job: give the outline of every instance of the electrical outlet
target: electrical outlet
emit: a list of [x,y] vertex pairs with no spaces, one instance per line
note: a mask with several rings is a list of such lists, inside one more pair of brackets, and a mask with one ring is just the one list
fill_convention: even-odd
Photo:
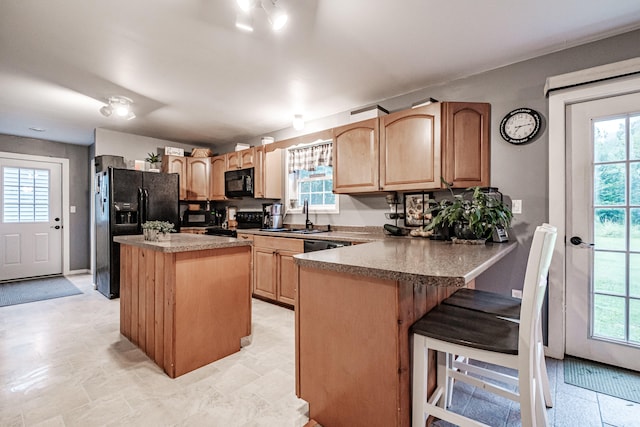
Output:
[[518,200],[512,200],[512,213],[515,214],[521,214],[522,212],[522,200]]
[[512,289],[512,297],[520,299],[522,299],[522,290],[514,289]]

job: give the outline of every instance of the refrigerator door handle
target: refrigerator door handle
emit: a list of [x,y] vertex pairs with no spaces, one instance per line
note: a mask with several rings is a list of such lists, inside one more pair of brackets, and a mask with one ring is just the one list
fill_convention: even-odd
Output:
[[145,222],[148,221],[149,203],[149,193],[147,188],[143,188],[142,190],[143,194],[143,208],[144,212],[143,217]]
[[145,201],[144,192],[142,187],[138,187],[138,208],[139,214],[138,218],[139,224],[138,222],[139,228],[146,222],[146,216]]

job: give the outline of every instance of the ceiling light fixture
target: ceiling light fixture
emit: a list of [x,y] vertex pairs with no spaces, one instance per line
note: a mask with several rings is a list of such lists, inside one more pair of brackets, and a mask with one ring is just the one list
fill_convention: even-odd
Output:
[[305,123],[302,115],[300,114],[295,114],[293,120],[293,126],[295,130],[303,130],[305,126]]
[[119,117],[126,118],[124,119],[130,120],[136,117],[136,116],[131,109],[132,100],[126,97],[122,96],[112,96],[107,99],[108,104],[100,108],[100,113],[106,117],[110,117],[114,113]]
[[236,16],[236,27],[244,31],[253,32],[253,11],[260,8],[264,10],[273,30],[278,31],[284,27],[288,19],[287,13],[281,8],[275,5],[277,0],[236,0],[239,8],[239,10]]

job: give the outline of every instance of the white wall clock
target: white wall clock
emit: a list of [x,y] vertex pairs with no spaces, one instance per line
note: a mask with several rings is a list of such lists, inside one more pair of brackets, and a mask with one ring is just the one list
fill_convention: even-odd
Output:
[[518,108],[508,113],[502,120],[500,126],[500,133],[503,139],[508,142],[514,144],[523,144],[532,140],[537,136],[541,129],[541,115],[536,111],[529,108]]

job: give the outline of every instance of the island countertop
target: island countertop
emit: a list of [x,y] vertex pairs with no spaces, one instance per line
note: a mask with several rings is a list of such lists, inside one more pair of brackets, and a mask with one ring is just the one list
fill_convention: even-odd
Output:
[[464,286],[517,247],[517,242],[491,243],[480,245],[454,244],[450,242],[421,239],[387,239],[376,242],[296,255],[293,260],[301,267],[308,267],[384,279],[407,281],[434,286]]
[[167,253],[173,253],[225,248],[240,246],[250,246],[251,242],[234,238],[184,233],[175,233],[170,235],[170,239],[166,241],[152,241],[144,240],[144,235],[114,236],[115,243],[125,244]]

